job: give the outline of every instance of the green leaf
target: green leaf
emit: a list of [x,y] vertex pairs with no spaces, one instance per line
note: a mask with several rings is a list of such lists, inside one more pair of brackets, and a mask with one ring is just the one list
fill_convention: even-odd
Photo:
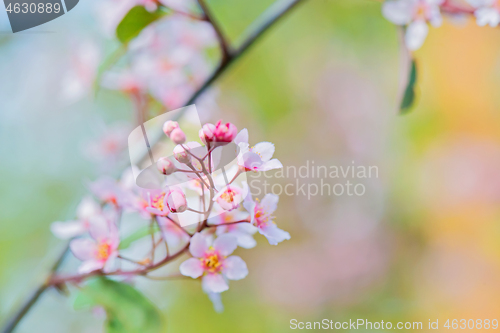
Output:
[[416,94],[415,92],[417,77],[417,70],[416,61],[412,58],[410,73],[408,81],[400,107],[400,113],[403,114],[407,113],[410,110],[414,103]]
[[[121,240],[119,246],[119,250],[122,250],[127,248],[134,242],[144,237],[152,235],[151,234],[151,230],[150,226],[146,226],[139,229],[127,237]],[[159,231],[159,227],[156,223],[153,225],[153,229],[155,233]]]
[[152,12],[147,11],[144,6],[135,6],[129,11],[118,25],[116,30],[116,34],[119,41],[123,43],[127,43],[134,38],[146,27],[153,22],[157,20],[166,14],[162,9]]
[[74,305],[75,309],[80,309],[101,306],[106,310],[107,318],[105,325],[107,333],[158,333],[163,331],[162,319],[159,311],[154,304],[149,301],[146,297],[133,287],[127,284],[111,280],[104,277],[99,277],[92,280],[81,289],[75,300]]

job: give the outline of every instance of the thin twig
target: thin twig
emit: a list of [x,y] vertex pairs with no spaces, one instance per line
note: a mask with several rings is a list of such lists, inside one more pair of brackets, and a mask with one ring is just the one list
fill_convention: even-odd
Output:
[[181,274],[172,274],[174,275],[164,276],[157,276],[147,275],[143,275],[144,278],[147,278],[151,280],[160,281],[168,280],[185,279],[196,281],[193,279],[187,276],[185,276]]
[[219,224],[213,225],[207,224],[207,228],[216,227],[218,227],[230,225],[244,223],[249,223],[251,222],[247,219],[243,220],[242,220],[230,222]]
[[221,62],[222,64],[228,61],[231,56],[231,52],[229,44],[220,26],[210,9],[206,4],[205,0],[198,0],[198,3],[202,9],[205,17],[207,21],[211,23],[211,24],[214,29],[218,39],[222,54]]

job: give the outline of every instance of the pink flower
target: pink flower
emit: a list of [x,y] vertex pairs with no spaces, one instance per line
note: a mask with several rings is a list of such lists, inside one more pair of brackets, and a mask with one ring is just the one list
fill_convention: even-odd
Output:
[[183,144],[186,140],[186,136],[184,132],[179,128],[174,128],[170,134],[170,139],[176,144]]
[[251,218],[251,223],[258,228],[259,233],[266,237],[271,245],[276,245],[284,240],[289,240],[291,235],[287,232],[278,228],[276,224],[274,223],[272,213],[277,209],[277,205],[279,198],[276,194],[266,194],[260,203],[257,198],[257,202],[253,201],[250,192],[249,192],[243,204],[244,207],[250,212]]
[[111,168],[125,159],[124,151],[127,146],[128,140],[128,136],[130,133],[130,125],[122,122],[116,122],[116,123],[109,125],[100,122],[100,126],[96,126],[99,133],[98,137],[84,144],[83,149],[84,155],[90,160],[98,163],[105,167]]
[[[129,77],[116,75],[108,86],[115,89],[125,85],[124,83],[134,83],[133,87],[137,87],[136,91],[150,94],[169,109],[175,109],[182,106],[211,72],[214,64],[207,52],[209,48],[217,45],[217,38],[212,26],[208,23],[190,19],[182,16],[174,14],[147,27],[129,44],[131,59],[129,68],[122,70],[129,73]],[[116,6],[115,11],[121,11],[124,2],[128,2],[131,0],[119,0],[117,4],[105,9],[109,11]],[[142,2],[151,0],[132,0]]]
[[228,185],[225,187],[216,194],[213,200],[219,204],[221,208],[225,210],[230,211],[239,207],[239,204],[242,200],[243,190],[235,185]]
[[179,128],[178,122],[169,120],[165,122],[163,126],[163,131],[169,138],[171,134],[171,133],[174,129]]
[[175,172],[176,168],[174,164],[166,157],[162,157],[164,158],[160,158],[157,162],[157,167],[160,172],[165,175],[169,175]]
[[166,198],[166,193],[162,191],[163,192],[157,191],[152,191],[148,192],[148,207],[146,207],[146,209],[149,213],[160,216],[167,216],[170,212],[170,211],[167,205]]
[[382,11],[383,15],[394,24],[406,26],[405,33],[405,43],[409,50],[416,50],[421,47],[428,33],[429,28],[427,22],[436,27],[440,26],[442,23],[442,16],[440,12],[440,7],[444,2],[446,0],[391,0],[383,2]]
[[247,129],[243,129],[235,138],[235,143],[239,146],[240,150],[238,157],[238,165],[246,171],[266,171],[274,169],[282,168],[283,166],[279,160],[275,159],[271,159],[275,150],[274,144],[267,142],[261,142],[252,147],[249,147],[248,138],[248,133]]
[[54,235],[59,238],[63,239],[67,239],[75,237],[83,234],[88,231],[90,227],[91,219],[101,215],[101,209],[97,202],[90,196],[85,196],[82,200],[78,206],[76,215],[77,219],[75,220],[64,222],[53,222],[51,225],[51,230]]
[[214,134],[216,130],[216,126],[210,123],[206,123],[208,124],[203,125],[202,129],[200,129],[199,134],[200,139],[203,143],[207,144],[207,142],[210,142],[214,140]]
[[139,174],[139,170],[136,166],[129,168],[124,171],[120,180],[119,185],[123,192],[121,203],[123,208],[134,212],[138,212],[142,218],[151,219],[151,213],[146,209],[149,205],[148,197],[148,193],[159,194],[161,193],[161,190],[146,190],[137,186],[135,178],[134,173]]
[[228,290],[228,280],[240,280],[247,276],[248,270],[245,262],[239,256],[228,256],[237,248],[237,243],[236,238],[230,235],[222,235],[216,238],[214,242],[211,241],[211,237],[207,237],[197,233],[192,237],[189,249],[194,258],[190,258],[180,265],[180,270],[181,274],[195,278],[202,276],[202,288],[207,293],[219,293]]
[[70,248],[75,257],[83,261],[77,271],[81,274],[88,273],[97,270],[102,270],[105,272],[109,272],[114,259],[118,256],[118,250],[119,242],[118,229],[114,223],[103,218],[101,218],[90,225],[90,234],[93,239],[76,239],[70,242]]
[[185,195],[181,189],[176,187],[175,187],[170,190],[171,191],[167,194],[166,199],[167,206],[172,213],[181,213],[187,210],[187,203]]
[[234,210],[232,211],[223,211],[215,216],[208,219],[209,223],[218,225],[216,228],[216,235],[221,236],[219,235],[228,234],[233,236],[236,238],[238,246],[248,249],[256,246],[256,242],[252,236],[257,232],[257,228],[251,224],[246,222],[231,224],[226,224],[233,222],[246,220],[250,221],[248,213]]
[[223,142],[227,143],[232,141],[236,136],[237,132],[237,129],[235,125],[231,123],[227,123],[223,124],[221,120],[215,125],[215,128],[213,132],[213,141],[219,142]]
[[90,190],[101,202],[118,206],[122,204],[126,196],[125,192],[118,184],[113,178],[107,177],[102,177],[97,180],[88,184]]

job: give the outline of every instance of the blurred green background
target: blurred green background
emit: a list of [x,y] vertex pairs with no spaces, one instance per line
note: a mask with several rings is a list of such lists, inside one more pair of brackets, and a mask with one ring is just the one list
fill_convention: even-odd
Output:
[[[276,214],[279,225],[293,236],[275,248],[259,237],[257,249],[236,251],[248,264],[250,274],[245,280],[232,282],[229,291],[222,294],[225,311],[218,315],[196,281],[156,282],[138,279],[137,286],[163,311],[169,332],[289,332],[292,317],[299,321],[365,319],[376,321],[422,321],[425,329],[428,319],[498,319],[500,288],[500,223],[500,122],[498,88],[500,84],[500,30],[477,27],[471,18],[458,25],[446,20],[442,28],[432,29],[422,49],[414,53],[419,66],[418,103],[409,115],[398,116],[399,47],[396,27],[382,18],[379,2],[364,0],[309,0],[279,23],[216,84],[219,110],[207,117],[214,122],[222,118],[250,131],[250,142],[270,141],[276,144],[276,156],[284,165],[301,166],[312,160],[318,165],[377,165],[380,177],[361,180],[367,190],[364,196],[281,196]],[[72,218],[78,201],[85,192],[84,180],[94,180],[102,171],[84,157],[81,145],[97,136],[96,122],[134,121],[131,102],[118,93],[106,91],[67,106],[55,100],[73,42],[99,38],[93,11],[96,1],[86,0],[68,15],[25,33],[0,35],[0,196],[0,322],[4,320],[45,276],[47,269],[65,244],[50,234],[50,222]],[[18,332],[100,332],[103,319],[88,312],[74,312],[71,300],[50,289],[18,327]],[[271,4],[271,0],[242,1],[214,0],[208,2],[231,40],[237,44],[244,29]],[[5,17],[0,15],[0,29],[9,30]],[[286,184],[294,179],[275,178],[270,182]],[[111,51],[117,46],[108,42],[105,49]],[[110,173],[119,175],[120,167]]]

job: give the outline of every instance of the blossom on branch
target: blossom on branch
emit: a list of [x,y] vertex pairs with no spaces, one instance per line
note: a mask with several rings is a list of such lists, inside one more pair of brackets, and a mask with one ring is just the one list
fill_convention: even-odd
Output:
[[386,19],[397,25],[401,25],[406,27],[405,38],[405,43],[409,50],[416,50],[421,47],[428,33],[428,23],[436,27],[440,26],[442,22],[442,18],[439,5],[440,6],[445,0],[390,0],[383,3],[382,12]]
[[249,192],[243,204],[243,205],[251,215],[251,223],[256,226],[260,234],[264,235],[268,240],[271,245],[276,245],[282,241],[290,239],[290,234],[287,232],[279,228],[273,220],[275,218],[272,215],[277,208],[277,204],[279,200],[278,196],[274,194],[266,194],[261,202],[257,199],[255,202]]
[[198,233],[191,238],[189,250],[193,257],[183,262],[180,266],[180,270],[181,274],[194,278],[202,277],[202,287],[205,292],[210,293],[219,293],[229,289],[228,280],[240,280],[247,276],[248,270],[245,262],[239,256],[228,256],[237,248],[237,242],[235,237],[230,235],[222,235],[218,237],[212,242],[211,238]]
[[92,223],[89,230],[92,239],[76,239],[70,242],[70,248],[75,257],[83,261],[78,270],[79,273],[83,274],[102,269],[105,273],[111,271],[113,261],[117,258],[118,254],[119,239],[118,230],[114,222],[108,220],[103,218],[100,218]]
[[83,234],[89,230],[90,226],[91,220],[102,214],[101,208],[97,202],[90,196],[85,196],[82,200],[78,206],[76,215],[77,219],[75,220],[63,222],[53,222],[51,225],[51,230],[53,234],[59,238],[63,239],[67,239],[75,237]]
[[[216,225],[216,229],[215,234],[219,236],[225,234],[233,235],[237,241],[237,245],[243,248],[249,249],[256,246],[256,242],[253,236],[257,231],[256,227],[249,223],[250,221],[248,213],[236,210],[230,211],[223,211],[208,219],[210,224]],[[233,222],[244,221],[248,219],[248,222],[235,223]]]
[[238,133],[234,140],[239,147],[240,151],[238,155],[238,164],[243,171],[266,171],[283,167],[282,163],[276,159],[272,159],[275,149],[274,144],[267,142],[261,142],[252,147],[249,147],[248,138],[248,131],[246,128]]
[[490,25],[492,27],[496,27],[500,22],[500,5],[499,1],[495,0],[467,0],[468,3],[475,8],[474,14],[477,20],[477,24],[480,26]]
[[245,191],[236,185],[230,184],[225,187],[217,193],[213,199],[213,201],[216,201],[223,210],[229,211],[233,210],[239,207],[241,200],[242,202],[243,196]]

